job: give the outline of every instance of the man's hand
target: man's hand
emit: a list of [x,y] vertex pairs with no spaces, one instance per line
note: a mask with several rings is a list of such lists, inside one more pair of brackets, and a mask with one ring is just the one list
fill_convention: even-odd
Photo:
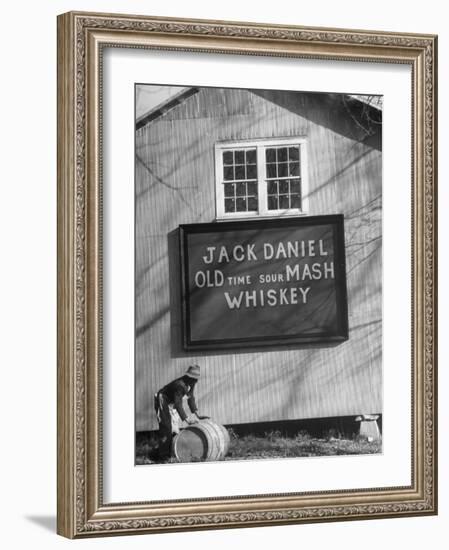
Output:
[[211,419],[210,418],[209,416],[199,415],[198,411],[194,413],[194,414],[199,421],[207,419]]
[[194,415],[192,415],[186,419],[186,422],[190,425],[198,423],[199,421],[198,417]]

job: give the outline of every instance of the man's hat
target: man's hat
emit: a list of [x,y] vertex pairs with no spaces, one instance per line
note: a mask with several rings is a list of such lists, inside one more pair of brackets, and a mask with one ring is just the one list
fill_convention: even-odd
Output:
[[199,365],[195,365],[197,364],[189,366],[185,374],[187,376],[194,379],[199,379],[200,377],[200,369]]

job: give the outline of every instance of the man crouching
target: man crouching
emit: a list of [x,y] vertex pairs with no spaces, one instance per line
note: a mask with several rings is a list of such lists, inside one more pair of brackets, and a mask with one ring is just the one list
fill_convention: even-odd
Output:
[[[158,461],[165,461],[169,458],[171,454],[173,435],[179,432],[179,419],[190,424],[194,424],[199,421],[198,412],[194,395],[194,390],[196,383],[200,377],[200,367],[197,365],[191,365],[183,376],[174,380],[166,385],[155,394],[154,399],[154,404],[157,417],[159,424],[159,434]],[[187,403],[192,413],[189,417],[185,411],[183,405],[183,397],[187,395]]]

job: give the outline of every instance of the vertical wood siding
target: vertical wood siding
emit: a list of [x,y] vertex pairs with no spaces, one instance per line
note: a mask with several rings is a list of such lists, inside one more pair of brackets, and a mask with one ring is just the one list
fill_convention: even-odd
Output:
[[[155,429],[157,425],[153,409],[152,394],[169,381],[183,374],[188,365],[195,362],[201,366],[202,376],[196,390],[200,411],[224,424],[348,415],[382,411],[382,385],[381,210],[382,198],[380,132],[368,139],[334,96],[319,94],[283,93],[240,90],[201,89],[183,103],[136,132],[136,427],[137,431]],[[334,347],[318,347],[296,350],[194,355],[183,353],[180,347],[180,317],[173,297],[179,290],[179,276],[174,255],[175,231],[179,224],[214,221],[215,216],[214,145],[217,141],[304,135],[307,139],[309,178],[309,215],[341,213],[345,214],[345,227],[350,336],[347,342]]]

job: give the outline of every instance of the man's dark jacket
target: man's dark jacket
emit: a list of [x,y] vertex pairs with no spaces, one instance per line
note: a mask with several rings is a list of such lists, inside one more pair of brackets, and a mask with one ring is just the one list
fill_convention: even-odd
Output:
[[185,421],[188,416],[185,411],[182,403],[183,397],[187,395],[188,399],[187,402],[192,413],[196,413],[198,409],[197,408],[194,395],[194,389],[196,381],[185,376],[183,376],[174,380],[162,388],[158,393],[164,396],[169,404],[173,404],[182,420]]

